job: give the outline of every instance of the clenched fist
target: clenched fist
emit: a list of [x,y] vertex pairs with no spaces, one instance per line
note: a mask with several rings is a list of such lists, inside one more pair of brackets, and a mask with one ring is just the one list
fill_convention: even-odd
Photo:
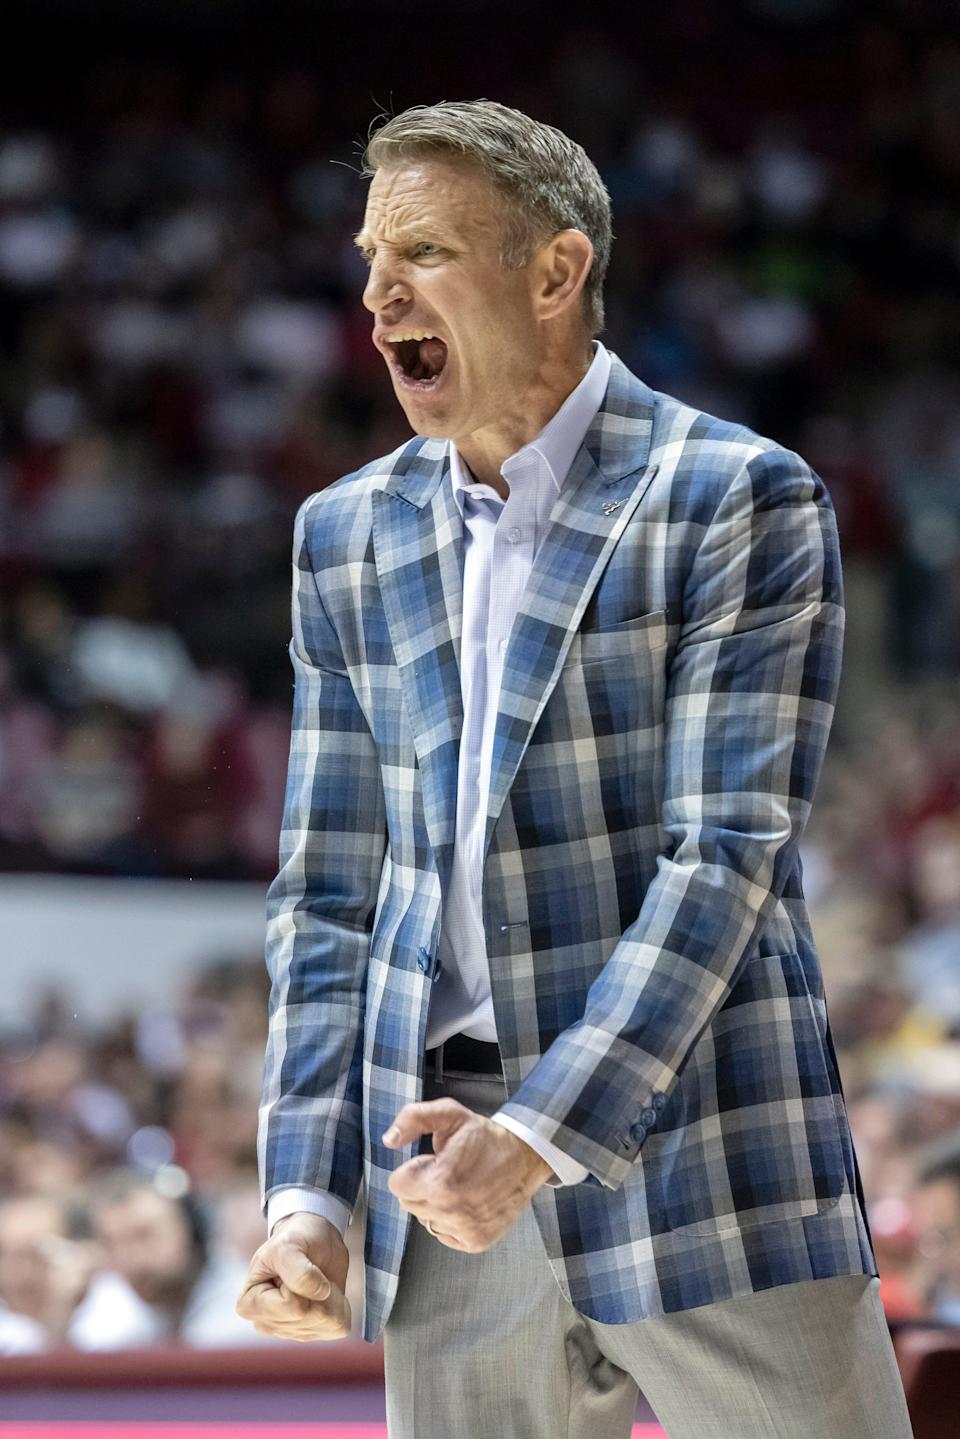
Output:
[[238,1314],[252,1322],[257,1332],[305,1342],[346,1338],[351,1332],[351,1311],[345,1292],[350,1253],[337,1227],[327,1219],[307,1212],[298,1212],[277,1222],[272,1235],[253,1254],[247,1280],[235,1306]]

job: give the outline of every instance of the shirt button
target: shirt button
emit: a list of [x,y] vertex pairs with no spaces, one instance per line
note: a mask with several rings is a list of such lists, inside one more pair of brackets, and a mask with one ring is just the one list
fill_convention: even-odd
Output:
[[508,532],[508,538],[512,544],[519,541],[521,537],[521,530],[517,527],[512,527]]
[[508,641],[505,637],[499,641],[499,649],[501,653],[504,652],[507,647]]

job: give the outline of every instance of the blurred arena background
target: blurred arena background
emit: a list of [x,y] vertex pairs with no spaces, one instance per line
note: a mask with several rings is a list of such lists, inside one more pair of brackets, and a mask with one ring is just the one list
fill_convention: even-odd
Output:
[[[0,1433],[100,1434],[103,1420],[227,1421],[234,1434],[383,1435],[377,1350],[359,1343],[307,1347],[262,1338],[232,1310],[250,1256],[262,1239],[254,1142],[268,993],[262,957],[264,892],[276,865],[293,687],[288,655],[291,521],[301,499],[409,434],[371,340],[352,237],[363,212],[358,147],[376,113],[443,98],[494,97],[563,127],[596,159],[613,198],[615,236],[604,340],[647,382],[798,449],[826,480],[839,514],[849,608],[845,680],[829,758],[803,849],[806,879],[891,1325],[910,1381],[917,1439],[940,1435],[926,1353],[960,1331],[960,8],[947,0],[674,0],[662,6],[448,0],[441,11],[383,0],[346,3],[9,0],[0,110],[0,1318]],[[354,1324],[360,1317],[360,1224],[350,1227]]]

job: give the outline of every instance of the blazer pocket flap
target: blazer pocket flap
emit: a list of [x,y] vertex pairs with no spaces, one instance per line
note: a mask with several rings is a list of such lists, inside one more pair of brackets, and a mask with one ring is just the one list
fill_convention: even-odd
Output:
[[626,619],[600,629],[578,630],[579,648],[577,654],[570,657],[585,661],[613,656],[621,657],[657,650],[666,645],[668,632],[667,610],[657,610]]

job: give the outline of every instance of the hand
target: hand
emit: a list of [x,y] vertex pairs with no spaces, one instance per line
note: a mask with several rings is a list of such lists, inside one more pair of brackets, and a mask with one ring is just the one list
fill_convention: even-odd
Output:
[[387,1185],[403,1207],[425,1224],[430,1220],[439,1243],[467,1252],[480,1253],[493,1246],[512,1226],[529,1199],[554,1171],[527,1143],[494,1121],[478,1115],[452,1097],[404,1105],[382,1140],[389,1148],[408,1144],[425,1132],[433,1135],[433,1155],[418,1155],[396,1168]]
[[305,1342],[346,1338],[351,1332],[351,1308],[344,1294],[350,1254],[336,1225],[321,1216],[301,1211],[277,1221],[272,1236],[254,1252],[244,1288],[235,1306],[237,1313],[252,1322],[257,1332]]

